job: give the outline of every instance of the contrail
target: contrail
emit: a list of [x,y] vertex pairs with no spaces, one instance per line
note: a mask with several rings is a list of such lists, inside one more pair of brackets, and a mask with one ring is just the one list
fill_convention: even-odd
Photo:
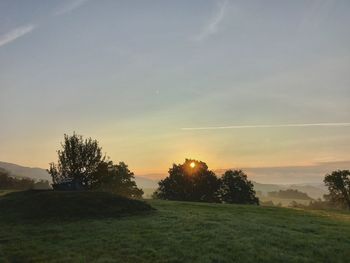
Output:
[[16,28],[3,35],[0,35],[0,47],[5,45],[29,33],[34,30],[36,26],[34,25],[28,24],[30,25],[26,25],[19,27]]
[[212,130],[231,129],[241,129],[262,128],[276,128],[297,127],[315,127],[319,126],[330,127],[350,127],[350,123],[303,123],[301,124],[287,124],[267,125],[244,125],[224,126],[218,126],[198,127],[189,127],[181,128],[181,130]]

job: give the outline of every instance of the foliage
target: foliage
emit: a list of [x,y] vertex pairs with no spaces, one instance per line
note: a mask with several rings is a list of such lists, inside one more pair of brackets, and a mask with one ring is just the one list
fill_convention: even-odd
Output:
[[32,191],[13,192],[0,197],[0,211],[8,216],[2,219],[14,222],[23,222],[35,220],[40,221],[50,220],[54,221],[75,219],[82,220],[88,218],[96,218],[119,217],[123,215],[135,214],[152,210],[151,206],[143,201],[126,198],[112,193],[97,191],[64,191],[42,190],[30,190]]
[[98,189],[115,193],[122,196],[133,198],[142,198],[143,193],[142,189],[137,188],[137,186],[134,180],[134,174],[129,170],[127,165],[123,162],[114,165],[112,161],[100,163],[96,172],[92,176],[92,183],[91,187],[94,189]]
[[350,209],[350,171],[348,170],[336,170],[338,171],[334,171],[330,174],[327,174],[324,179],[324,182],[326,186],[327,186],[330,194],[325,196],[326,200],[327,200],[336,205],[339,205],[343,207],[348,207],[346,208]]
[[[207,203],[178,202],[174,201],[150,200],[149,204],[157,210],[155,212],[120,218],[103,217],[97,218],[83,218],[79,220],[44,221],[18,222],[15,212],[9,215],[0,212],[0,262],[124,262],[201,262],[205,263],[214,262],[228,263],[233,262],[281,262],[285,263],[300,262],[308,263],[319,262],[348,262],[350,254],[349,248],[350,236],[350,213],[337,211],[310,211],[271,207],[264,207]],[[5,222],[4,217],[9,217]],[[52,191],[56,194],[62,193]]]
[[49,182],[45,180],[41,180],[37,182],[35,180],[28,178],[22,177],[24,178],[18,178],[11,176],[8,172],[3,169],[0,169],[0,189],[9,189],[18,190],[39,189],[50,189]]
[[308,193],[301,192],[297,190],[291,189],[286,189],[288,190],[283,190],[268,192],[268,196],[271,197],[273,197],[285,199],[295,199],[305,200],[309,200],[313,199],[306,194]]
[[289,205],[289,207],[306,209],[317,210],[333,210],[339,207],[333,206],[335,205],[326,200],[316,199],[318,200],[314,200],[310,201],[310,203],[306,205],[307,204],[302,204],[295,201],[292,201]]
[[90,138],[85,139],[80,135],[74,134],[71,136],[64,134],[64,143],[61,143],[62,149],[57,151],[58,155],[58,164],[50,163],[50,167],[48,171],[52,178],[54,184],[59,184],[68,181],[72,181],[79,188],[89,189],[92,183],[92,175],[96,172],[99,165],[103,162],[105,158],[102,153],[102,149],[99,145],[97,141]]
[[155,198],[171,200],[196,201],[201,202],[218,202],[217,192],[220,183],[214,173],[208,169],[208,166],[204,162],[188,159],[187,158],[183,164],[173,164],[173,167],[169,169],[169,176],[159,182],[159,187],[154,194]]
[[58,151],[58,164],[51,163],[48,171],[52,176],[54,184],[54,189],[59,190],[99,190],[112,192],[125,197],[136,198],[141,198],[144,192],[137,187],[134,178],[134,174],[129,170],[127,165],[123,162],[114,165],[112,161],[106,161],[102,153],[102,149],[99,145],[97,140],[92,140],[91,138],[85,139],[81,136],[74,133],[72,136],[64,135],[64,143],[61,144],[62,149]]
[[247,204],[255,204],[259,205],[259,199],[255,195],[254,187],[252,182],[247,179],[247,175],[241,170],[227,170],[223,175],[220,180],[220,188],[218,192],[221,201],[226,203]]
[[259,204],[259,200],[255,195],[252,182],[248,180],[246,175],[240,170],[231,171],[231,170],[226,171],[222,178],[218,179],[214,173],[208,169],[208,166],[203,162],[195,160],[187,159],[183,164],[173,164],[173,167],[169,169],[169,176],[159,182],[159,186],[153,195],[153,198],[160,199],[186,201],[213,202],[220,202],[244,204]]

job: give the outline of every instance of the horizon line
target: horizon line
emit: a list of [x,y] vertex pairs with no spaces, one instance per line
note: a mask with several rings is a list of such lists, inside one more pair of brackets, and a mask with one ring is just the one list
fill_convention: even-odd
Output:
[[196,127],[186,127],[180,129],[182,130],[211,130],[232,129],[241,129],[262,128],[277,128],[298,127],[318,127],[322,126],[327,127],[350,127],[350,122],[346,122],[344,123],[304,123],[284,124],[278,124],[252,125],[242,125],[222,126],[216,126]]

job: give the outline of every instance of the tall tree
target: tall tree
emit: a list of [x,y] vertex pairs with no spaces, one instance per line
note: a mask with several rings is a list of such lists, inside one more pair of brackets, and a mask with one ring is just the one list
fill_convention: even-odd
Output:
[[219,181],[213,172],[209,170],[207,165],[203,162],[194,160],[186,159],[183,164],[173,164],[173,167],[169,169],[169,176],[159,182],[159,186],[153,196],[156,198],[171,200],[195,201],[204,202],[218,202],[219,200],[216,195],[219,185]]
[[241,170],[227,170],[222,176],[220,180],[221,182],[219,191],[218,191],[221,201],[228,203],[245,204],[255,204],[259,205],[259,199],[255,195],[254,187],[252,182],[247,179],[247,175]]
[[96,172],[92,177],[93,178],[91,188],[96,189],[112,192],[126,197],[135,198],[142,198],[143,190],[138,188],[134,180],[135,179],[134,174],[129,169],[127,165],[123,162],[119,162],[119,164],[115,164],[111,161],[107,162],[102,162],[99,166]]
[[348,170],[336,170],[338,171],[334,171],[330,174],[327,174],[324,179],[324,182],[326,186],[327,186],[329,191],[329,195],[325,195],[326,199],[328,199],[333,203],[347,208],[350,209],[350,171]]
[[80,135],[74,134],[71,136],[64,134],[64,143],[61,143],[62,149],[57,151],[58,155],[58,164],[50,163],[50,167],[48,171],[52,178],[54,184],[59,184],[68,181],[72,182],[77,188],[83,188],[88,189],[92,183],[92,176],[97,170],[100,164],[104,161],[105,157],[103,156],[102,149],[99,145],[97,140],[94,140],[90,138],[85,139]]

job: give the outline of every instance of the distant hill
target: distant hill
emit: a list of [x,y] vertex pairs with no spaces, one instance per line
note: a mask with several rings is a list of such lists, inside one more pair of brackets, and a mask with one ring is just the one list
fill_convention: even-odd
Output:
[[251,180],[259,182],[263,182],[265,184],[280,184],[299,185],[301,184],[306,185],[319,186],[323,187],[323,179],[326,174],[339,169],[350,169],[350,161],[335,161],[333,162],[322,162],[316,163],[312,165],[281,166],[261,167],[239,167],[220,169],[215,170],[215,173],[219,175],[223,174],[226,170],[231,169],[242,169],[248,176]]
[[[27,177],[33,179],[39,180],[42,179],[51,181],[51,177],[50,176],[45,169],[39,168],[32,168],[6,162],[1,162],[0,160],[0,169],[3,169],[9,172],[12,176],[19,177]],[[146,177],[139,176],[135,176],[135,180],[138,186],[138,187],[145,188],[156,188],[158,184],[157,183],[158,181],[146,178]]]
[[158,180],[155,180],[151,179],[141,176],[135,176],[135,181],[138,187],[145,189],[145,188],[150,189],[157,188],[158,184]]
[[[290,189],[294,189],[306,193],[311,197],[315,199],[324,197],[322,196],[328,192],[322,183],[322,176],[325,172],[325,165],[322,165],[323,169],[319,167],[314,167],[313,173],[314,175],[318,174],[319,181],[314,183],[288,184],[269,184],[254,182],[254,187],[256,191],[260,191],[265,195],[269,192]],[[271,174],[271,175],[283,177],[287,174],[290,177],[296,176],[297,178],[307,171],[310,173],[312,169],[309,167],[303,169],[300,167],[290,167],[286,168],[276,167],[271,167],[269,168],[251,168],[243,169],[248,175],[251,180],[259,179],[259,178],[263,179],[265,175]],[[39,168],[32,168],[6,162],[0,162],[0,167],[10,172],[13,176],[22,177],[26,177],[38,180],[42,179],[51,181],[51,178],[45,169]],[[135,180],[138,186],[143,189],[147,189],[147,191],[151,193],[157,188],[159,179],[151,179],[146,177],[161,178],[160,174],[135,176]],[[224,170],[220,169],[215,171],[218,175],[222,174]],[[343,166],[349,165],[346,162]],[[165,173],[163,177],[166,177]]]
[[[253,181],[255,191],[260,191],[263,195],[267,195],[268,192],[283,190],[291,189],[306,193],[312,198],[315,199],[322,198],[325,193],[326,195],[327,190],[323,184],[319,183],[311,184],[313,183],[307,184],[267,184],[255,182]],[[161,179],[157,180],[136,176],[135,180],[138,186],[146,190],[145,193],[147,192],[147,196],[150,196],[158,186],[158,181]]]
[[303,184],[286,185],[272,184],[265,184],[254,182],[253,181],[255,191],[261,191],[263,195],[267,195],[268,191],[269,192],[284,190],[291,189],[306,193],[312,198],[315,199],[322,198],[324,194],[328,193],[327,192],[326,188],[323,186],[319,184],[314,184],[316,185],[310,184],[309,185]]
[[0,168],[2,168],[7,171],[13,176],[20,177],[26,177],[38,180],[42,179],[51,181],[51,178],[45,169],[39,168],[33,168],[21,166],[19,165],[6,162],[1,162],[0,160]]

